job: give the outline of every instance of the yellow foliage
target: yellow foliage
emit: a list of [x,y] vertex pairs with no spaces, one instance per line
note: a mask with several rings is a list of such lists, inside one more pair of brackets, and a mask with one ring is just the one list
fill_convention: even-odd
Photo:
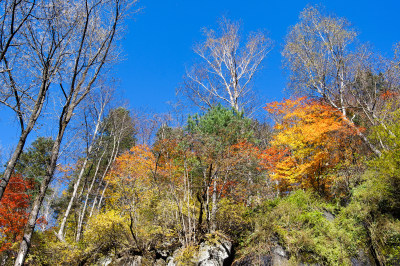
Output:
[[293,100],[287,100],[281,103],[273,102],[265,108],[270,112],[280,117],[280,121],[274,126],[277,132],[273,138],[272,147],[264,153],[268,155],[264,158],[270,161],[275,161],[268,167],[273,172],[274,179],[283,180],[291,186],[300,186],[304,188],[313,188],[319,192],[323,193],[330,185],[333,177],[329,175],[329,170],[333,168],[348,157],[352,156],[351,143],[354,132],[343,122],[341,113],[320,101],[310,100],[304,97]]
[[121,213],[115,210],[111,210],[96,215],[91,217],[88,222],[84,235],[86,240],[93,245],[100,246],[105,245],[114,244],[114,241],[123,241],[125,238],[125,233],[129,230],[127,227],[127,217],[122,216]]

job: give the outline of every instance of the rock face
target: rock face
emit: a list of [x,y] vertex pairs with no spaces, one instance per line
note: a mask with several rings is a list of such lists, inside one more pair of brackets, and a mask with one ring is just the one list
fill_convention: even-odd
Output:
[[[219,240],[217,243],[213,244],[205,242],[201,243],[198,251],[195,257],[191,261],[190,265],[203,266],[219,266],[230,265],[230,261],[232,260],[232,243],[227,240]],[[173,266],[180,265],[176,261],[177,254],[180,254],[178,249],[171,258],[167,258],[168,266]]]
[[272,254],[272,265],[289,265],[289,262],[287,252],[279,245],[278,245],[273,249]]
[[132,257],[128,257],[117,259],[113,265],[117,265],[132,266],[139,266],[146,265],[146,264],[142,256],[136,256]]
[[276,245],[275,247],[274,247],[269,255],[249,255],[233,263],[234,266],[260,265],[261,266],[283,266],[290,265],[288,256],[287,252],[283,249],[283,247],[277,244]]
[[228,260],[232,254],[232,243],[228,241],[220,241],[222,242],[216,245],[211,245],[204,243],[203,242],[200,246],[198,257],[198,265],[201,266],[220,266],[224,265],[224,263],[228,261]]
[[119,257],[106,257],[99,260],[96,265],[108,266],[115,265],[138,266],[149,266],[147,265],[164,266],[192,265],[201,266],[220,266],[231,265],[233,260],[232,247],[232,242],[222,237],[221,238],[212,242],[203,242],[196,248],[192,258],[185,258],[191,261],[179,262],[182,252],[181,248],[174,251],[170,249],[164,249],[154,250],[145,255],[133,254],[128,253]]
[[352,266],[372,266],[377,265],[372,261],[374,260],[367,255],[363,250],[359,250],[359,251],[356,257],[351,258],[351,260]]

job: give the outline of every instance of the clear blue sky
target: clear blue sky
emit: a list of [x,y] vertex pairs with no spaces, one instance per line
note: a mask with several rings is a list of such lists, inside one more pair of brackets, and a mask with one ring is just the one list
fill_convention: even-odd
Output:
[[[322,1],[281,1],[249,0],[245,1],[233,0],[141,0],[137,5],[144,9],[128,22],[126,35],[122,42],[123,53],[126,59],[115,68],[115,76],[119,81],[119,89],[130,103],[131,108],[147,107],[157,112],[166,112],[169,108],[167,102],[173,100],[175,96],[175,90],[181,81],[185,71],[185,66],[189,66],[196,57],[191,49],[194,43],[204,40],[201,33],[201,27],[215,28],[217,19],[223,15],[233,20],[240,20],[243,25],[244,32],[261,29],[268,31],[269,36],[275,43],[275,47],[266,59],[264,67],[256,78],[255,87],[267,100],[278,100],[282,98],[282,91],[285,86],[285,77],[282,69],[280,52],[283,45],[283,39],[287,32],[289,27],[297,22],[300,11],[308,4],[320,4],[325,6],[326,10],[348,19],[359,32],[359,39],[364,42],[370,42],[375,49],[390,56],[393,43],[400,41],[400,3],[396,1],[354,1],[350,0]],[[0,147],[6,150],[16,143],[17,131],[17,124],[7,117],[1,107],[0,116]]]
[[400,40],[400,4],[396,1],[354,1],[350,0],[326,1],[281,1],[249,0],[245,1],[231,0],[143,0],[138,5],[144,8],[142,12],[136,16],[134,21],[130,21],[128,27],[129,31],[123,44],[127,60],[118,66],[118,76],[121,81],[121,88],[130,102],[132,107],[149,106],[158,111],[164,111],[168,109],[166,102],[174,98],[175,89],[182,80],[185,70],[195,58],[192,48],[194,43],[202,40],[201,27],[215,28],[217,19],[223,15],[233,20],[241,20],[245,32],[260,29],[266,30],[275,43],[275,47],[266,59],[263,70],[257,76],[255,86],[267,99],[273,100],[282,98],[282,90],[285,86],[285,78],[281,66],[281,58],[280,53],[288,27],[297,23],[300,11],[308,4],[320,4],[326,7],[326,10],[348,19],[360,33],[361,42],[368,41],[378,50],[384,53],[390,53],[394,43]]

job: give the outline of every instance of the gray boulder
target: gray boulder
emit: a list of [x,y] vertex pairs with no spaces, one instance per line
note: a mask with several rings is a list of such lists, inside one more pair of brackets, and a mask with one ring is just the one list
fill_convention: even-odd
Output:
[[[221,266],[225,265],[231,259],[232,253],[232,244],[230,241],[221,239],[214,243],[204,242],[200,244],[197,254],[191,259],[191,265],[202,266]],[[167,259],[168,266],[173,266],[180,265],[176,262],[176,258],[179,254],[180,250],[175,251],[173,256]]]

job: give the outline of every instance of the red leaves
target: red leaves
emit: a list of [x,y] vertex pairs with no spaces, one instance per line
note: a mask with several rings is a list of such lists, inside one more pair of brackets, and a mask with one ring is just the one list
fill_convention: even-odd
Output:
[[286,157],[290,155],[289,148],[285,148],[274,146],[273,146],[269,148],[260,153],[259,157],[261,161],[262,168],[264,168],[270,171],[271,171],[276,168],[277,163],[281,161]]
[[30,203],[30,195],[26,192],[33,187],[32,183],[26,180],[24,180],[20,174],[16,174],[11,177],[10,181],[0,202],[0,234],[3,238],[0,241],[0,253],[10,248],[12,244],[21,238],[25,224],[26,224],[28,215],[27,210]]

